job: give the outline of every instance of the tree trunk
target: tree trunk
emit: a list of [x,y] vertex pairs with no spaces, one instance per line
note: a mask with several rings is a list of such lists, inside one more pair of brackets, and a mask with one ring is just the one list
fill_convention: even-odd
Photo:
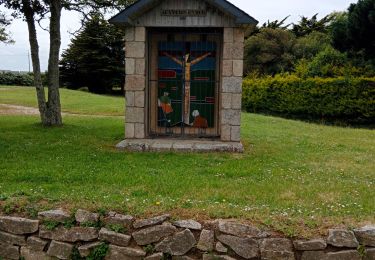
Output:
[[40,65],[39,54],[39,49],[36,30],[35,25],[34,17],[34,13],[31,5],[30,0],[22,0],[23,7],[23,11],[25,16],[28,27],[29,36],[29,40],[31,52],[32,64],[33,66],[34,82],[36,89],[38,105],[41,119],[42,123],[45,124],[46,120],[46,114],[47,108],[44,90],[41,77]]
[[53,126],[57,126],[62,125],[61,106],[60,102],[59,85],[59,54],[61,42],[60,27],[61,10],[62,8],[61,4],[61,0],[50,0],[50,11],[51,15],[50,20],[50,48],[48,66],[48,97],[46,119],[46,125]]

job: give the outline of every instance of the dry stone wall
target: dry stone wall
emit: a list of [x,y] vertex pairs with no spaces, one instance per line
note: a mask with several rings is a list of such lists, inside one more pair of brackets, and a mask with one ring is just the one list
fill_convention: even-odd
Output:
[[169,214],[146,219],[136,219],[131,216],[110,212],[105,215],[101,215],[83,210],[78,210],[73,217],[62,210],[52,210],[38,213],[38,220],[6,216],[0,216],[0,259],[48,260],[53,259],[101,259],[116,260],[141,259],[150,260],[173,259],[187,260],[192,259],[215,260],[249,259],[321,260],[375,260],[375,225],[362,227],[354,230],[338,229],[329,230],[327,237],[308,240],[292,239],[281,237],[253,226],[226,220],[218,220],[201,223],[194,220],[184,220],[172,221]]

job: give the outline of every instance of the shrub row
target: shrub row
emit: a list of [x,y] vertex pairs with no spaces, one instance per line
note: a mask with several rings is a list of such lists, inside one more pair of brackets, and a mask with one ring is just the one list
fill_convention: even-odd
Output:
[[34,82],[33,75],[32,73],[25,73],[7,72],[1,72],[0,75],[0,85],[4,85],[23,86],[32,86]]
[[274,77],[270,77],[249,79],[245,79],[243,85],[243,108],[249,112],[258,112],[300,117],[308,119],[334,119],[343,120],[348,122],[375,123],[375,78],[312,78],[302,79],[293,75],[281,76],[277,75]]

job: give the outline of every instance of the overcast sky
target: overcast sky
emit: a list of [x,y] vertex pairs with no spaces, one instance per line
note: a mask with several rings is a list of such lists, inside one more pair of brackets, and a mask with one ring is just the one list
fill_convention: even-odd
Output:
[[[334,11],[343,11],[347,9],[350,4],[358,1],[354,0],[229,0],[234,4],[258,20],[262,24],[268,20],[272,21],[277,19],[279,20],[291,14],[291,17],[286,21],[289,23],[298,21],[301,15],[310,17],[318,12],[320,18]],[[26,23],[21,20],[14,20],[9,28],[16,43],[12,45],[6,45],[0,42],[0,70],[15,70],[28,71],[29,67],[28,54],[29,50],[28,35]],[[79,28],[79,16],[74,13],[63,12],[62,17],[61,29],[62,37],[62,50],[66,48],[70,41],[71,37],[71,33]],[[49,41],[48,38],[48,33],[39,29],[38,32],[40,51],[41,67],[43,71],[47,69]],[[0,10],[6,10],[0,7]]]

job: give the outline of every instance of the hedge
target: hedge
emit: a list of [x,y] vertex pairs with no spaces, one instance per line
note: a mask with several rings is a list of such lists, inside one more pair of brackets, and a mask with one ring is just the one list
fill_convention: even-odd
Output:
[[7,72],[0,72],[0,85],[4,85],[21,86],[32,86],[34,82],[33,75],[32,73],[27,73]]
[[314,118],[319,119],[336,119],[350,122],[375,123],[375,78],[312,78],[302,79],[292,75],[282,76],[278,75],[274,77],[270,77],[250,79],[245,79],[243,85],[243,108],[249,112],[258,112],[300,117],[308,119]]

